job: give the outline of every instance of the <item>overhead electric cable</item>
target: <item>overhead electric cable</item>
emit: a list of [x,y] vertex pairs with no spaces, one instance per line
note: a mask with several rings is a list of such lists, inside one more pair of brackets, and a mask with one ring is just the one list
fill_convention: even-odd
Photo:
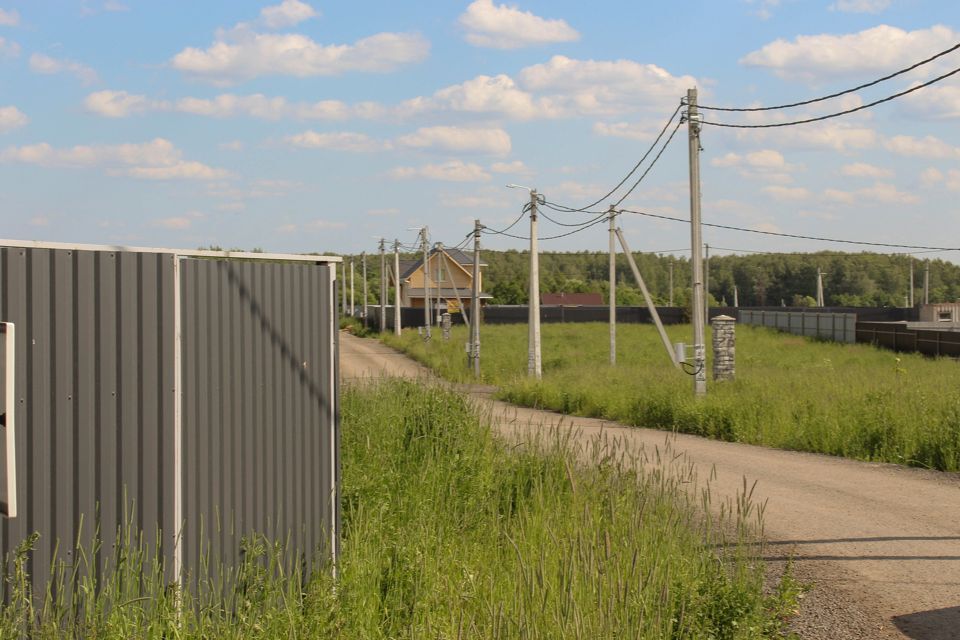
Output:
[[758,129],[783,127],[809,123],[830,119],[867,109],[903,96],[935,84],[960,72],[960,68],[956,68],[929,81],[881,99],[856,107],[826,115],[791,121],[762,124],[739,124],[705,121],[700,124],[719,127],[747,129]]
[[636,188],[648,174],[653,167],[654,167],[664,151],[669,145],[683,121],[679,119],[676,126],[651,163],[645,171],[630,188],[613,206],[618,207]]
[[[937,251],[960,251],[960,247],[939,247],[860,241],[793,234],[752,229],[720,224],[703,222],[702,225],[722,229],[780,237],[858,245]],[[686,223],[690,222],[686,219],[622,208],[622,212],[660,219]]]
[[646,152],[625,177],[612,189],[607,193],[595,201],[581,208],[568,208],[567,212],[583,212],[601,203],[614,194],[639,168],[657,145],[661,139],[671,123],[677,115],[683,105],[681,102],[664,125],[657,137]]
[[[539,237],[538,240],[553,240],[573,235],[605,221],[607,218],[606,214],[598,217],[593,220],[586,223],[578,228],[568,232],[552,236]],[[522,240],[530,240],[530,236],[522,236],[499,231],[499,235],[503,235],[512,238]]]
[[507,236],[506,232],[516,225],[526,214],[529,209],[529,203],[523,207],[520,215],[515,219],[512,223],[502,230],[495,230],[485,226],[482,226],[482,231],[485,233],[496,235],[502,234]]
[[815,98],[797,102],[765,107],[739,108],[722,107],[698,105],[698,109],[728,112],[758,112],[784,109],[807,105],[831,99],[859,91],[906,73],[935,60],[960,48],[960,42],[953,46],[932,56],[903,69],[882,77],[846,90]]

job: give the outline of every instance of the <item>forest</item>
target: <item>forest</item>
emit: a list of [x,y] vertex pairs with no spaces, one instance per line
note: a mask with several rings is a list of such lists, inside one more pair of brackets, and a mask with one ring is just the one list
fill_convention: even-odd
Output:
[[[924,260],[909,256],[865,252],[857,253],[820,252],[816,253],[781,253],[711,256],[705,269],[711,305],[733,305],[735,286],[740,306],[815,306],[818,269],[823,272],[825,306],[908,307],[911,264],[914,272],[914,298],[917,303],[923,302],[924,271],[929,267],[930,303],[960,301],[960,266],[941,259]],[[541,292],[601,292],[607,301],[609,259],[607,253],[586,252],[542,253],[540,257]],[[485,289],[494,295],[492,304],[526,304],[529,267],[529,252],[509,251],[483,251]],[[690,295],[691,268],[689,258],[639,253],[634,256],[645,282],[658,305],[669,305],[672,273],[674,306],[686,306]],[[619,253],[616,261],[617,301],[620,305],[638,305],[644,302],[625,256]]]

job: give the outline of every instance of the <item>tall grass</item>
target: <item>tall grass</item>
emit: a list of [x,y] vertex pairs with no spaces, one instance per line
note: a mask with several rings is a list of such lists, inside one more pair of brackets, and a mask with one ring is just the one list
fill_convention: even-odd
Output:
[[[526,325],[487,326],[483,330],[482,368],[484,381],[499,386],[499,397],[512,402],[579,415],[605,418],[639,426],[681,431],[719,439],[953,471],[960,470],[960,371],[955,361],[884,351],[870,346],[827,343],[747,326],[737,326],[736,381],[708,384],[707,398],[693,399],[690,377],[672,368],[652,325],[618,325],[617,366],[609,365],[608,325],[595,324],[548,324],[543,327],[543,380],[537,383],[526,376]],[[457,327],[451,340],[425,343],[413,332],[383,338],[435,369],[440,375],[456,381],[473,380],[463,358],[464,329]],[[667,327],[673,341],[689,341],[689,326]]]
[[[460,395],[407,382],[393,382],[344,392],[343,398],[343,537],[336,584],[327,572],[320,572],[304,585],[302,575],[286,573],[283,546],[258,537],[246,541],[242,562],[224,590],[203,571],[195,594],[167,583],[155,551],[143,548],[142,537],[128,530],[104,571],[61,565],[45,595],[32,593],[26,569],[32,540],[25,541],[12,560],[6,580],[8,602],[0,616],[0,637],[193,638],[751,638],[778,637],[784,614],[794,605],[788,588],[764,596],[762,568],[744,543],[754,540],[760,515],[745,496],[725,510],[720,522],[701,517],[710,493],[695,496],[680,487],[694,480],[690,466],[671,456],[630,451],[615,443],[600,443],[579,452],[560,434],[514,447],[493,438],[485,421]],[[94,558],[94,548],[78,555]]]

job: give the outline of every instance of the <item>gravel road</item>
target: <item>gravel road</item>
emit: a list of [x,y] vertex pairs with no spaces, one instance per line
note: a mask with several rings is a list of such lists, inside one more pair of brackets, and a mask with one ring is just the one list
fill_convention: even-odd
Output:
[[[510,437],[550,425],[573,426],[581,438],[595,437],[600,431],[650,449],[667,444],[676,452],[683,452],[696,464],[699,478],[711,477],[713,496],[735,497],[745,484],[754,485],[753,502],[765,504],[766,558],[775,571],[784,566],[787,558],[793,557],[795,576],[813,584],[792,626],[804,640],[909,638],[917,640],[960,639],[960,476],[883,464],[866,463],[819,455],[776,450],[619,425],[614,423],[516,407],[489,399],[490,389],[468,387],[463,390],[489,406],[501,432]],[[376,341],[341,333],[341,380],[386,376],[429,377],[429,373],[411,360]]]

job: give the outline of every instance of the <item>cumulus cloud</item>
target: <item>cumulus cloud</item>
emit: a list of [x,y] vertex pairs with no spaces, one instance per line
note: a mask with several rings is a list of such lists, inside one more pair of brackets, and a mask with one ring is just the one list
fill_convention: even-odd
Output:
[[606,137],[616,137],[634,140],[641,140],[645,141],[655,139],[659,131],[660,127],[653,123],[643,122],[636,123],[620,122],[612,123],[598,122],[593,125],[593,132],[598,135]]
[[920,138],[904,135],[896,135],[884,141],[884,147],[889,151],[898,155],[913,157],[919,157],[937,159],[960,157],[960,148],[955,147],[940,139],[933,136],[927,136]]
[[921,184],[925,187],[930,187],[943,181],[944,179],[944,174],[938,169],[934,167],[927,167],[920,175]]
[[[793,41],[777,40],[749,54],[739,61],[745,65],[766,68],[783,78],[816,81],[868,73],[884,73],[913,63],[951,46],[960,40],[960,33],[942,25],[910,31],[887,25],[880,25],[857,33],[839,35],[825,34],[796,37]],[[937,65],[928,65],[925,70],[935,69]]]
[[852,191],[845,191],[834,189],[826,189],[823,196],[828,200],[844,204],[867,201],[888,204],[917,204],[921,199],[915,195],[901,191],[894,185],[888,183],[878,182],[872,186]]
[[895,174],[892,170],[861,162],[857,162],[841,166],[841,174],[847,176],[854,177],[871,178],[875,179],[892,177]]
[[354,71],[365,72],[389,72],[403,65],[421,61],[427,57],[430,44],[421,35],[414,33],[379,33],[359,40],[352,44],[323,45],[302,34],[257,33],[244,27],[219,33],[215,42],[205,49],[189,47],[176,54],[171,61],[173,67],[192,76],[218,84],[226,84],[268,75],[282,75],[299,77],[332,76]]
[[28,117],[16,107],[11,105],[9,106],[0,107],[0,133],[5,133],[12,130],[26,125],[29,121]]
[[17,10],[5,10],[0,7],[0,26],[18,26],[20,22],[20,16]]
[[131,94],[125,91],[105,90],[89,94],[84,101],[85,108],[92,113],[111,118],[121,118],[151,110],[164,109],[169,107],[169,103],[151,100],[142,95]]
[[839,0],[830,6],[831,10],[849,13],[869,13],[874,14],[882,12],[890,6],[892,0]]
[[441,164],[429,164],[418,167],[397,167],[388,172],[391,177],[398,179],[426,178],[434,180],[460,182],[478,182],[490,180],[491,176],[480,166],[474,163],[465,163],[459,160],[454,160]]
[[876,147],[880,141],[880,136],[874,129],[856,124],[835,122],[822,122],[795,127],[787,127],[774,131],[761,129],[743,130],[737,135],[739,139],[755,142],[775,141],[780,148],[788,149],[819,150],[825,149],[843,153]]
[[466,31],[466,41],[476,46],[503,49],[514,49],[527,46],[580,40],[580,34],[562,19],[546,19],[515,7],[502,4],[496,4],[491,0],[474,0],[459,18],[459,23]]
[[455,111],[460,112],[493,114],[519,120],[524,120],[547,117],[553,117],[559,114],[548,101],[534,98],[531,94],[519,88],[514,80],[505,74],[494,76],[481,75],[459,84],[446,87],[439,90],[429,97],[419,97],[405,101],[399,105],[398,111],[401,116],[410,116],[433,111]]
[[276,29],[293,26],[318,15],[317,11],[310,5],[298,0],[284,0],[278,5],[274,5],[263,8],[260,13],[261,22],[268,28]]
[[507,132],[499,128],[469,128],[450,126],[423,127],[413,133],[402,136],[396,139],[398,144],[405,147],[422,149],[426,148],[469,153],[479,153],[495,155],[508,155],[511,150],[511,138]]
[[759,179],[769,182],[774,182],[782,184],[792,182],[792,173],[803,168],[799,165],[788,163],[780,152],[770,149],[765,149],[742,154],[730,153],[712,160],[710,165],[721,168],[734,168],[744,177],[750,179]]
[[808,199],[811,194],[806,188],[798,187],[788,187],[777,185],[771,185],[763,188],[763,191],[776,200],[787,201],[799,201]]
[[13,41],[0,37],[0,57],[13,58],[18,57],[21,51],[20,45]]
[[56,148],[48,143],[9,147],[0,152],[0,162],[32,164],[45,167],[78,168],[104,167],[110,175],[125,175],[138,178],[153,179],[193,179],[208,180],[225,178],[230,174],[222,169],[216,169],[195,161],[187,161],[182,158],[182,152],[166,139],[157,138],[149,142],[112,145],[82,145],[66,148]]
[[29,62],[30,71],[41,74],[50,75],[61,73],[68,73],[73,75],[84,84],[87,85],[95,83],[98,78],[96,73],[91,67],[75,61],[66,59],[58,59],[42,54],[36,53],[31,55]]
[[283,142],[295,147],[313,149],[328,149],[355,152],[371,152],[383,150],[388,146],[384,143],[376,140],[362,133],[348,132],[332,132],[320,133],[310,130],[301,133],[285,137]]
[[525,163],[519,160],[515,160],[510,162],[501,162],[493,163],[490,167],[491,172],[512,175],[529,175],[533,173],[531,169],[525,165]]
[[941,84],[927,87],[920,91],[909,94],[903,98],[903,103],[908,113],[915,114],[922,117],[936,119],[953,119],[960,118],[960,87],[955,84]]

